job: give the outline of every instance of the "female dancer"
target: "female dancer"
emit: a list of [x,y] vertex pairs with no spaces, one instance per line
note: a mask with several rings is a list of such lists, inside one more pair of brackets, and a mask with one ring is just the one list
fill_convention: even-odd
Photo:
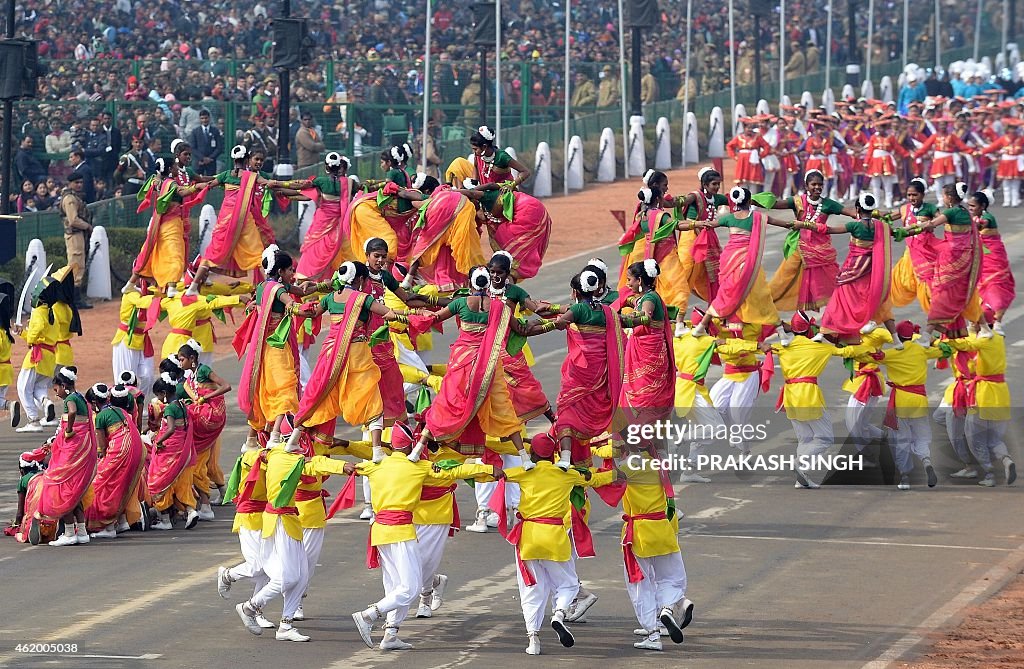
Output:
[[253,196],[254,207],[252,208],[253,220],[260,233],[262,245],[266,247],[276,243],[276,236],[267,218],[271,210],[273,202],[273,194],[272,175],[261,171],[266,158],[265,152],[261,149],[253,148],[247,153],[246,164],[246,169],[259,177]]
[[138,194],[140,212],[145,208],[152,207],[153,213],[142,248],[133,265],[132,274],[120,292],[127,294],[134,291],[140,278],[145,277],[153,280],[161,291],[182,278],[187,262],[189,224],[188,215],[190,208],[203,199],[210,182],[181,186],[174,177],[175,172],[174,163],[158,157],[156,165],[156,172]]
[[373,188],[383,185],[381,192],[383,198],[377,197],[380,212],[394,232],[396,243],[393,247],[397,253],[397,258],[404,261],[411,247],[412,236],[411,231],[416,211],[407,199],[396,197],[400,190],[412,188],[412,180],[405,167],[412,154],[411,149],[407,143],[400,146],[392,146],[380,154],[380,165],[385,174],[383,182],[372,182],[367,185]]
[[226,409],[224,397],[232,388],[208,366],[199,362],[202,348],[195,340],[191,339],[177,351],[177,358],[184,372],[192,372],[184,376],[183,389],[191,402],[186,406],[193,429],[193,449],[197,455],[193,472],[193,484],[198,494],[200,520],[214,520],[214,515],[210,503],[211,480],[208,471],[215,444],[219,439],[226,423]]
[[[687,279],[686,285],[702,299],[709,302],[715,297],[718,287],[721,256],[721,246],[713,225],[719,214],[719,208],[729,206],[729,199],[719,193],[722,185],[722,176],[716,170],[706,167],[697,172],[701,188],[682,197],[671,199],[671,206],[676,208],[675,219],[690,221],[689,226],[682,224],[677,226],[680,231],[677,252]],[[676,320],[676,330],[681,331],[685,326],[685,308],[687,300],[669,303],[679,306],[679,313]],[[661,172],[655,172],[650,181],[658,180]],[[667,176],[664,180],[664,188],[667,193],[668,183]]]
[[116,538],[118,529],[127,530],[130,526],[125,518],[126,508],[130,505],[138,506],[138,486],[145,467],[145,449],[137,426],[130,414],[123,409],[112,405],[113,394],[117,393],[121,398],[130,397],[128,389],[122,384],[109,389],[105,384],[95,384],[86,394],[86,398],[96,414],[94,420],[96,431],[99,461],[96,474],[92,483],[93,497],[92,504],[85,509],[87,528],[93,531],[92,538]]
[[771,147],[757,131],[756,125],[758,120],[751,117],[743,117],[738,120],[743,128],[742,132],[731,139],[726,146],[727,153],[735,162],[735,183],[741,187],[760,188],[765,180],[761,161],[772,152]]
[[751,194],[748,189],[737,187],[730,192],[730,198],[736,208],[736,213],[725,215],[708,225],[713,227],[722,226],[729,228],[729,240],[722,254],[720,281],[717,293],[693,334],[696,338],[703,336],[712,318],[720,318],[734,331],[742,331],[744,324],[776,326],[781,338],[786,342],[787,336],[781,325],[777,310],[771,299],[761,262],[764,249],[766,224],[791,229],[794,224],[776,220],[757,212],[750,212]]
[[955,134],[950,130],[953,119],[947,116],[943,116],[932,121],[935,127],[936,131],[925,140],[913,155],[916,160],[928,155],[932,158],[929,170],[929,175],[932,179],[937,201],[942,201],[945,186],[954,186],[956,181],[956,164],[955,157],[957,153],[971,153],[972,149],[968,146]]
[[297,277],[314,281],[325,281],[329,279],[334,269],[341,264],[341,251],[346,220],[353,189],[353,180],[346,175],[351,161],[337,152],[329,152],[324,159],[325,176],[312,176],[304,181],[271,181],[269,185],[300,191],[293,199],[310,200],[317,204],[312,222],[301,247],[296,272]]
[[833,293],[838,272],[837,254],[827,233],[819,231],[819,227],[826,225],[829,216],[841,214],[856,218],[857,213],[855,209],[843,207],[841,203],[822,196],[826,178],[820,171],[811,170],[804,177],[806,193],[775,202],[772,209],[790,209],[794,211],[798,221],[806,224],[789,232],[784,247],[784,259],[769,283],[769,289],[778,311],[815,311],[821,309],[829,300]]
[[[495,132],[487,126],[481,126],[471,136],[469,141],[473,152],[473,177],[479,184],[500,184],[511,181],[516,188],[527,180],[531,175],[529,168],[503,150],[499,149],[495,146]],[[512,170],[518,171],[518,175],[512,180]]]
[[1000,335],[1004,334],[1002,319],[1006,311],[1015,298],[1015,282],[1004,243],[1001,238],[995,217],[987,210],[992,200],[991,192],[978,191],[967,200],[967,209],[979,231],[982,249],[977,290],[984,310],[990,312],[993,320],[992,331]]
[[885,208],[892,208],[892,196],[893,186],[896,181],[897,165],[896,158],[906,159],[909,155],[890,132],[892,120],[887,119],[873,121],[872,126],[876,129],[876,133],[868,140],[866,147],[867,174],[871,177],[870,187],[876,193],[884,193]]
[[310,431],[313,439],[332,445],[336,419],[340,417],[350,425],[367,425],[371,436],[374,461],[382,460],[381,438],[384,422],[385,406],[381,391],[381,368],[376,362],[368,342],[372,329],[372,316],[378,316],[388,322],[408,322],[408,319],[374,300],[365,285],[371,273],[363,263],[349,261],[342,264],[335,276],[334,289],[317,302],[302,305],[303,313],[314,319],[324,313],[329,314],[331,325],[309,382],[305,388],[295,416],[295,428],[288,441],[293,451],[304,431]]
[[155,530],[173,530],[170,515],[171,507],[185,511],[185,529],[193,529],[199,520],[194,493],[192,472],[195,460],[192,435],[193,425],[183,400],[176,398],[176,381],[165,371],[154,384],[153,393],[162,405],[158,432],[153,440],[147,477],[147,485],[160,520],[150,526]]
[[[939,241],[929,229],[920,234],[907,238],[905,252],[893,267],[890,293],[890,297],[894,306],[906,306],[916,298],[925,314],[930,310],[930,286],[935,269],[934,265]],[[923,201],[928,187],[922,178],[913,178],[906,189],[907,203],[889,215],[899,218],[903,228],[911,229],[932,219],[939,212],[933,203]]]
[[89,407],[84,397],[74,389],[78,369],[72,365],[57,368],[52,381],[52,390],[63,405],[63,412],[55,439],[51,447],[48,468],[30,481],[26,496],[26,515],[30,515],[29,541],[34,545],[41,543],[41,523],[56,524],[59,520],[64,522],[64,534],[49,542],[51,546],[86,544],[90,541],[85,522],[85,507],[91,503],[90,486],[96,473],[97,461],[96,435]]
[[[491,246],[494,251],[505,250],[516,259],[512,269],[512,276],[516,282],[536,276],[539,270],[549,242],[552,224],[549,213],[539,200],[523,192],[492,184],[475,188],[476,184],[467,182],[466,187],[459,192],[473,200],[481,211],[477,218],[488,226]],[[468,189],[471,184],[474,188]]]
[[674,374],[675,368],[671,329],[665,302],[654,289],[661,270],[655,259],[632,263],[627,269],[627,285],[634,294],[629,300],[632,306],[642,317],[634,327],[625,347],[625,375],[619,402],[632,423],[646,423],[667,418],[674,405]]

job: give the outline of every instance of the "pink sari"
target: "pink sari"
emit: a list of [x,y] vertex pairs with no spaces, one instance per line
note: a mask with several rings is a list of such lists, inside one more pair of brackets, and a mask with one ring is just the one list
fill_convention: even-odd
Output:
[[539,271],[550,240],[552,223],[549,213],[538,199],[519,191],[512,191],[513,202],[513,215],[511,221],[502,217],[496,227],[491,228],[490,234],[492,250],[505,250],[513,256],[512,276],[518,281],[535,277]]
[[[674,406],[675,370],[671,323],[668,318],[666,305],[657,293],[645,293],[654,295],[662,307],[662,321],[652,321],[650,325],[642,325],[634,328],[626,343],[624,360],[625,374],[620,400],[621,405],[631,409],[632,418],[641,420],[653,420],[667,417]],[[640,310],[639,299],[635,309]]]
[[562,385],[556,401],[557,417],[554,428],[556,439],[568,437],[572,440],[573,460],[584,460],[586,454],[581,452],[582,442],[602,434],[612,423],[622,390],[624,343],[624,337],[617,313],[608,306],[601,305],[606,323],[605,327],[572,324],[566,332],[568,353],[561,368]]
[[[164,217],[170,220],[177,218],[182,221],[184,258],[187,263],[189,254],[188,249],[191,226],[189,215],[191,208],[205,198],[206,190],[200,191],[192,195],[184,197],[183,203],[172,202],[166,211],[162,214],[157,211],[156,207],[157,199],[166,195],[175,184],[174,179],[164,179],[158,191],[152,187],[140,204],[136,213],[140,213],[148,208],[152,208],[153,212],[142,248],[133,265],[133,272],[141,272],[147,267],[154,252],[158,245],[160,234],[159,230]],[[178,274],[183,274],[185,268],[183,264]]]
[[[417,261],[424,262],[428,259],[434,261],[420,268],[420,273],[427,281],[436,285],[444,292],[468,284],[468,273],[472,266],[460,267],[451,247],[443,242],[436,250],[436,258],[430,258],[431,252],[445,235],[459,213],[463,208],[472,206],[468,198],[445,186],[441,186],[433,192],[423,212],[422,225],[413,231],[414,238],[408,260],[410,264]],[[460,253],[459,257],[468,257],[468,254]]]
[[759,274],[765,241],[765,219],[759,211],[751,212],[752,228],[748,235],[732,230],[721,256],[721,267],[720,282],[715,296],[710,305],[710,312],[721,318],[729,319],[739,310],[748,296]]
[[[149,492],[154,497],[160,497],[170,489],[178,478],[195,460],[195,452],[192,438],[193,424],[186,411],[185,425],[177,428],[172,436],[166,440],[161,448],[152,448],[146,482]],[[169,429],[165,416],[161,421],[161,427],[156,442]],[[178,400],[184,410],[184,405]]]
[[93,481],[93,502],[85,511],[87,524],[90,530],[97,531],[115,522],[129,504],[137,501],[137,486],[145,468],[145,448],[136,425],[129,415],[119,408],[115,408],[124,421],[108,435],[107,449],[104,458],[99,461],[97,472]]
[[[390,337],[384,342],[370,348],[372,356],[381,373],[379,388],[384,405],[384,422],[391,422],[406,416],[404,381]],[[364,291],[372,296],[376,301],[383,303],[385,288],[381,281],[370,279],[364,282]],[[387,323],[381,315],[371,313],[367,323],[367,332],[371,334]]]
[[342,248],[351,190],[348,177],[343,177],[340,200],[325,200],[316,188],[303,189],[302,193],[317,203],[316,208],[311,225],[301,246],[296,273],[313,281],[327,281],[340,263],[339,258]]
[[993,312],[1002,312],[1009,308],[1016,296],[1015,281],[1004,244],[998,232],[994,232],[979,235],[982,248],[977,289],[984,307]]
[[976,290],[980,270],[982,254],[980,236],[976,227],[972,224],[971,232],[953,233],[947,228],[938,246],[932,288],[931,308],[928,314],[928,324],[947,326],[960,320]]
[[[257,393],[259,388],[259,379],[262,372],[263,347],[268,345],[267,340],[273,333],[280,321],[273,318],[272,307],[279,288],[283,290],[283,285],[272,280],[266,280],[263,285],[262,300],[257,310],[248,316],[236,334],[234,345],[240,356],[246,354],[239,383],[238,396],[238,408],[250,418],[253,407],[253,395]],[[298,349],[296,337],[293,332],[286,345],[290,347],[293,361],[298,361]],[[296,376],[298,371],[296,364]]]
[[860,240],[851,238],[848,256],[836,280],[836,289],[822,319],[822,329],[827,332],[833,332],[843,336],[855,336],[880,308],[888,297],[890,286],[891,256],[891,242],[888,227],[880,220],[872,219],[874,238],[869,248]]
[[198,398],[207,396],[214,391],[200,387],[193,377],[189,377],[183,384],[186,391],[193,402],[186,407],[193,427],[193,440],[195,453],[202,453],[212,447],[220,436],[226,424],[226,406],[223,394],[201,404],[194,403]]
[[55,440],[52,446],[48,468],[30,482],[29,497],[33,494],[32,486],[37,486],[36,514],[41,520],[56,521],[74,510],[88,493],[97,469],[97,448],[95,430],[91,415],[77,415],[71,438],[66,436],[67,418],[66,414],[61,417]]
[[229,266],[234,248],[238,241],[243,229],[247,225],[255,225],[254,210],[262,205],[255,200],[257,173],[243,170],[240,175],[240,185],[236,188],[225,188],[223,201],[211,236],[211,240],[204,254],[204,259],[215,266],[236,270],[240,268]]

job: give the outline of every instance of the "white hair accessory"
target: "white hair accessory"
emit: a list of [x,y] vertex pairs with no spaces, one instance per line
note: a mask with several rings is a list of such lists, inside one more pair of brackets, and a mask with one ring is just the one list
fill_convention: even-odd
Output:
[[910,183],[918,186],[922,192],[922,193],[927,192],[927,182],[921,177],[916,177],[911,179]]
[[500,250],[492,253],[492,260],[496,256],[503,256],[507,258],[510,264],[514,264],[514,257],[508,252],[504,250]]
[[991,205],[995,200],[995,194],[993,188],[985,188],[978,192],[980,192],[985,195],[988,201],[988,205]]
[[341,265],[335,275],[342,284],[350,284],[355,280],[357,273],[356,264],[350,261],[346,261]]
[[156,160],[156,166],[158,174],[163,174],[166,169],[166,165],[165,161],[163,157],[158,157]]
[[470,278],[471,287],[481,291],[486,288],[490,281],[490,275],[487,269],[482,267],[473,268]]
[[468,178],[464,180],[462,185],[464,189],[475,189],[480,184],[476,179]]
[[404,142],[401,146],[404,156],[403,161],[407,161],[412,158],[413,154],[413,150],[410,144]]
[[809,177],[816,175],[824,180],[824,175],[820,170],[816,169],[812,169],[805,172],[804,178],[805,183]]
[[265,274],[269,274],[273,267],[276,261],[276,256],[279,248],[276,244],[272,244],[263,251],[262,255],[261,264]]
[[177,138],[171,142],[170,146],[170,150],[173,155],[177,155],[177,147],[185,143],[183,139]]
[[648,186],[650,178],[654,175],[655,170],[649,169],[643,174],[642,181],[645,186]]
[[190,348],[198,355],[203,353],[203,348],[201,344],[193,338],[189,338],[185,345]]
[[127,370],[121,372],[118,377],[122,384],[129,386],[138,386],[138,381],[137,377],[131,370]]
[[110,393],[109,388],[106,384],[100,383],[95,383],[91,388],[92,393],[99,399],[107,399]]
[[329,152],[325,157],[325,163],[326,167],[331,168],[335,168],[341,166],[343,163],[343,158],[340,153],[334,152]]
[[966,199],[968,192],[968,188],[965,182],[957,182],[955,185],[955,191],[957,195],[960,200]]
[[124,385],[119,384],[114,387],[111,391],[111,395],[114,397],[121,398],[129,396],[130,392],[128,388]]
[[589,270],[585,270],[580,275],[580,281],[583,291],[589,293],[596,291],[599,285],[599,279],[596,273]]
[[699,182],[707,172],[713,170],[714,168],[710,166],[705,166],[700,169],[697,174],[698,180]]
[[168,361],[180,369],[181,367],[181,363],[173,353],[164,359]]
[[638,199],[643,203],[648,205],[652,203],[653,199],[653,191],[649,188],[646,187],[641,189],[638,193]]
[[413,188],[418,190],[422,189],[428,175],[423,172],[417,172],[414,179],[412,184]]
[[240,160],[245,158],[247,154],[247,148],[243,145],[236,145],[231,149],[230,156],[233,160]]
[[656,260],[652,259],[644,259],[643,264],[644,270],[648,277],[652,278],[656,278],[660,273],[660,269]]
[[598,258],[592,258],[588,260],[587,264],[597,267],[607,274],[608,270],[608,266],[602,259]]
[[857,202],[861,209],[870,211],[876,207],[878,202],[876,197],[871,191],[862,191],[859,195]]
[[393,160],[400,162],[403,160],[403,156],[401,148],[397,146],[392,146],[390,150],[390,154]]
[[737,205],[741,205],[745,203],[747,198],[746,195],[746,191],[743,187],[737,186],[731,189],[729,196],[732,201]]
[[487,126],[483,125],[478,128],[478,133],[486,140],[492,142],[495,140],[495,134],[493,130]]
[[160,376],[161,380],[171,385],[176,385],[176,382],[171,375],[167,372],[163,372]]
[[77,369],[73,367],[61,367],[57,373],[59,375],[71,382],[75,382],[77,379]]

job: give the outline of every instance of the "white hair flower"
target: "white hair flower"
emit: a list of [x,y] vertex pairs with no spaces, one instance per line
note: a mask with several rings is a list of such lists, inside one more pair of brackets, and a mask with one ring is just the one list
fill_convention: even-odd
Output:
[[596,291],[599,285],[599,279],[596,273],[589,270],[585,270],[580,275],[580,282],[584,292],[588,292],[588,293]]
[[496,136],[493,130],[487,126],[483,125],[478,128],[479,133],[485,140],[493,142]]
[[963,200],[967,197],[968,193],[968,188],[966,183],[962,182],[957,182],[955,185],[955,191],[959,199]]
[[865,210],[873,210],[877,205],[877,199],[874,194],[869,191],[862,191],[858,198],[858,205]]
[[346,261],[341,265],[335,275],[342,284],[350,284],[355,280],[357,272],[356,265],[350,261]]
[[731,189],[729,196],[730,198],[735,204],[740,205],[744,204],[746,200],[746,193],[745,189],[739,186],[736,186]]
[[653,200],[653,191],[649,188],[645,187],[638,192],[638,198],[642,203],[647,204],[651,204]]
[[652,278],[656,278],[660,273],[660,269],[656,260],[652,259],[644,259],[643,264],[644,270],[648,277]]
[[608,270],[608,266],[602,259],[598,258],[592,258],[587,261],[587,264],[597,267],[607,274]]
[[427,176],[427,174],[423,172],[417,172],[414,179],[412,184],[413,188],[418,190],[422,189],[425,183]]
[[192,349],[197,355],[203,353],[203,348],[201,344],[193,338],[189,338],[185,345]]
[[112,396],[119,398],[127,397],[130,393],[129,389],[124,385],[120,385],[115,386],[111,391]]
[[645,186],[648,186],[650,178],[654,175],[655,170],[649,169],[643,174],[642,181]]
[[503,256],[507,258],[510,264],[514,263],[514,257],[508,252],[504,250],[500,250],[492,253],[492,260],[496,256]]
[[233,160],[240,160],[245,158],[248,152],[244,145],[236,145],[231,149],[230,156]]
[[337,152],[329,152],[325,157],[325,163],[326,167],[331,168],[336,168],[342,165],[344,160],[342,156]]
[[102,383],[97,383],[92,386],[91,390],[95,396],[101,399],[105,399],[109,397],[109,389],[107,385]]
[[472,287],[478,290],[482,290],[487,287],[490,281],[490,275],[487,269],[482,267],[478,267],[472,270],[470,278],[470,283]]
[[279,248],[276,244],[272,244],[263,251],[262,255],[261,264],[265,274],[268,274],[272,269],[276,261],[276,256]]

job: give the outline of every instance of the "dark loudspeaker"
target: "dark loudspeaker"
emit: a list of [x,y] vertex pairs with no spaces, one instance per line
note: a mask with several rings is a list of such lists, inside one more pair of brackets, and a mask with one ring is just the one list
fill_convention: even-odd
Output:
[[660,20],[660,15],[657,0],[627,0],[625,7],[626,11],[626,26],[630,28],[653,28]]
[[44,75],[47,69],[45,65],[39,61],[36,41],[15,39],[0,40],[0,99],[34,98],[36,94],[38,77]]
[[274,43],[272,67],[276,69],[296,69],[312,62],[312,43],[308,35],[307,20],[292,18],[274,18],[273,23],[273,31]]
[[773,0],[749,0],[749,11],[751,15],[763,18],[770,17],[777,5]]
[[474,17],[473,34],[472,43],[476,45],[491,45],[495,44],[495,4],[488,2],[479,2],[472,5]]

